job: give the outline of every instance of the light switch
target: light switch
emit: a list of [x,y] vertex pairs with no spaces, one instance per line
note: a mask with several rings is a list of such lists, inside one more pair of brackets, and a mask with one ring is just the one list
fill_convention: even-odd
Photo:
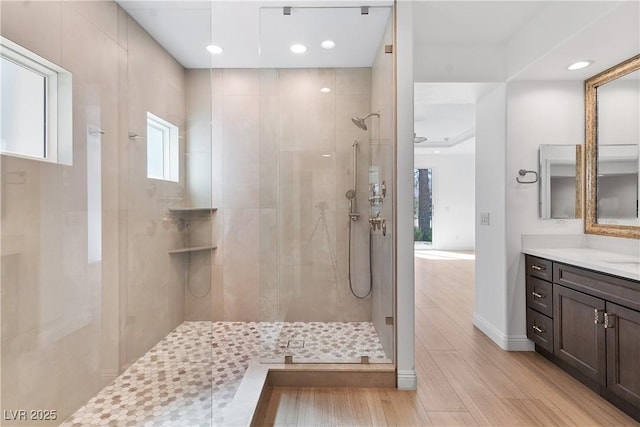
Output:
[[480,225],[490,225],[490,213],[488,212],[481,212],[480,215]]

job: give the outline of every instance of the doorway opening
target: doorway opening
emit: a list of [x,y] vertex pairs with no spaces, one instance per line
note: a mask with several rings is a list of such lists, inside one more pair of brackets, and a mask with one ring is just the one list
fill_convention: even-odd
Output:
[[433,169],[429,168],[414,169],[414,243],[417,247],[430,246],[433,241]]

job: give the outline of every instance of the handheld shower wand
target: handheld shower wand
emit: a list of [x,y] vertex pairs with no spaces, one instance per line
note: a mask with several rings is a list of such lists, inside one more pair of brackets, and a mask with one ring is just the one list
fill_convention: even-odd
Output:
[[349,201],[349,216],[352,221],[357,221],[360,214],[356,212],[357,208],[356,206],[357,186],[357,162],[358,142],[354,141],[352,145],[353,151],[353,187],[346,192],[345,196]]

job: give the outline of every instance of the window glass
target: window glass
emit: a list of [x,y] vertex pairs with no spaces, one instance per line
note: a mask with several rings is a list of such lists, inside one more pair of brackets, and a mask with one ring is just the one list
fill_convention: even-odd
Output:
[[33,157],[43,158],[47,155],[45,149],[46,133],[45,125],[46,117],[46,80],[44,76],[32,70],[11,61],[5,58],[1,58],[0,67],[1,92],[0,129],[0,148],[3,152]]
[[55,163],[71,165],[73,160],[72,77],[71,73],[10,40],[0,36],[0,153]]
[[176,182],[179,182],[179,158],[178,127],[161,118],[150,113],[147,113],[147,174],[148,178],[159,179]]
[[164,176],[163,171],[163,164],[164,162],[163,158],[164,154],[163,145],[163,134],[162,130],[152,125],[148,125],[147,134],[147,174],[148,178],[163,179]]

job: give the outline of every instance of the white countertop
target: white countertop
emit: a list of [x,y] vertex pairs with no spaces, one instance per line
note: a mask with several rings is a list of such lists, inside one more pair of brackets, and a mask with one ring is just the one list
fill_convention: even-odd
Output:
[[569,247],[565,248],[523,247],[522,252],[531,255],[581,267],[600,272],[634,280],[640,281],[640,257],[612,252],[586,248]]

